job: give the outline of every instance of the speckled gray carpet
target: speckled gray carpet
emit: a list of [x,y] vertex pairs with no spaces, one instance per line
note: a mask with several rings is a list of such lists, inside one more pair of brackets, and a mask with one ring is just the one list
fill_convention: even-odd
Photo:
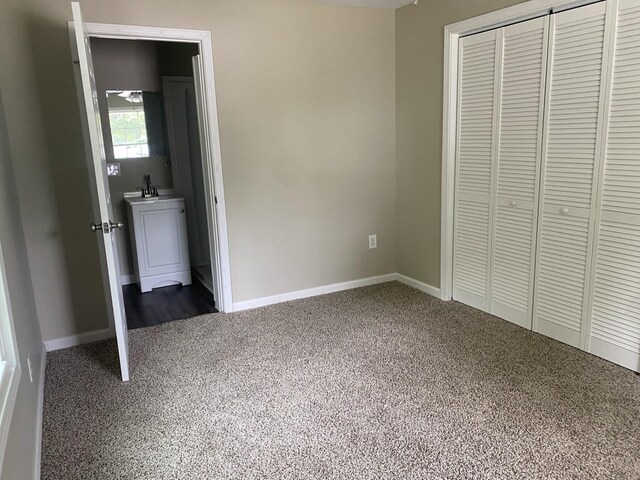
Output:
[[640,478],[640,378],[628,370],[454,302],[443,302],[395,282],[226,315],[215,314],[130,332],[132,381],[125,384],[118,380],[113,340],[51,353],[48,358],[44,415],[42,479],[325,479],[550,478],[621,479]]

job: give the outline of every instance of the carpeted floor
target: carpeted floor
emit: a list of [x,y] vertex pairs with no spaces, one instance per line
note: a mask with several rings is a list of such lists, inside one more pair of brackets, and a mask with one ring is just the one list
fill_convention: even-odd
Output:
[[108,341],[51,353],[48,357],[44,413],[42,479],[397,479],[480,478],[626,479],[640,478],[640,377],[627,370],[453,301],[446,303],[395,282],[230,314],[213,314],[130,332],[132,381],[125,384],[117,380],[115,342]]

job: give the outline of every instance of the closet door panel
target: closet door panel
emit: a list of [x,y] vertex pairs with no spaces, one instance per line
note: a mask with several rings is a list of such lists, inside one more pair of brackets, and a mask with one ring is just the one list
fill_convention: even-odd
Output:
[[544,135],[542,185],[536,273],[536,292],[534,306],[534,330],[574,346],[580,346],[582,329],[586,319],[585,296],[589,286],[588,280],[592,230],[590,218],[595,204],[594,185],[597,159],[598,132],[602,121],[602,100],[601,89],[605,34],[606,6],[604,2],[552,15],[550,22],[550,52]]
[[496,62],[496,30],[460,39],[460,46],[457,159],[456,176],[456,194],[454,238],[454,273],[453,298],[488,312],[490,245],[490,201],[492,186],[492,159],[494,144],[494,135],[496,84],[495,66]]
[[609,102],[607,139],[600,211],[591,318],[590,352],[640,372],[640,0],[619,0],[615,40],[615,50]]
[[502,69],[499,97],[500,105],[499,137],[497,161],[497,196],[495,212],[495,222],[491,312],[526,328],[531,328],[531,312],[539,175],[544,102],[544,87],[546,67],[546,25],[549,20],[545,17],[503,28]]

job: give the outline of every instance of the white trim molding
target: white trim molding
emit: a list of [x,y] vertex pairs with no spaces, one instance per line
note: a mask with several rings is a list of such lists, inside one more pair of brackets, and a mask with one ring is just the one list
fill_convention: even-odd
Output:
[[110,338],[115,337],[115,332],[113,328],[104,329],[81,333],[76,335],[72,335],[56,339],[48,340],[44,342],[47,352],[63,349],[88,343],[96,342]]
[[21,368],[14,327],[14,319],[11,305],[9,287],[6,272],[3,249],[0,244],[0,471],[1,471],[13,413],[18,392]]
[[213,198],[208,198],[212,211],[216,212],[213,219],[214,228],[217,232],[216,239],[209,239],[214,242],[215,259],[214,259],[220,285],[216,285],[216,302],[220,311],[229,312],[233,309],[228,233],[219,130],[215,84],[211,31],[156,27],[92,23],[85,23],[86,33],[92,37],[136,40],[167,41],[197,44],[202,61],[206,95],[205,99],[206,113],[210,130],[208,137],[212,156],[211,163],[206,165],[206,170],[210,173],[203,179],[211,184],[208,191],[213,192]]
[[300,299],[331,293],[392,281],[396,280],[396,273],[392,273],[337,283],[290,292],[238,302],[234,304],[234,311],[240,311]]
[[136,278],[135,274],[121,274],[120,277],[120,281],[121,285],[128,285],[136,283]]
[[280,303],[295,300],[337,292],[357,288],[388,282],[397,281],[431,295],[440,298],[440,289],[398,273],[391,273],[371,277],[331,284],[259,298],[238,302],[234,304],[234,311],[241,311]]
[[442,297],[440,288],[436,287],[399,273],[396,273],[396,280],[406,285],[438,298]]
[[[439,288],[399,273],[391,273],[381,275],[326,285],[269,296],[233,303],[233,311],[241,311],[301,299],[362,287],[395,281],[399,282],[433,296],[437,298],[441,296]],[[114,337],[115,333],[113,329],[103,329],[46,341],[44,343],[47,352],[99,341]]]
[[457,130],[457,117],[458,67],[459,55],[458,42],[460,37],[504,26],[591,3],[595,3],[602,0],[530,0],[513,6],[445,26],[444,33],[443,114],[442,163],[441,229],[441,265],[440,296],[441,300],[451,300],[453,289],[453,266],[455,165]]
[[38,392],[37,405],[38,409],[36,413],[36,439],[34,461],[34,480],[40,480],[41,476],[41,462],[42,440],[42,426],[43,420],[44,398],[47,350],[43,342],[40,358],[40,362],[38,388]]

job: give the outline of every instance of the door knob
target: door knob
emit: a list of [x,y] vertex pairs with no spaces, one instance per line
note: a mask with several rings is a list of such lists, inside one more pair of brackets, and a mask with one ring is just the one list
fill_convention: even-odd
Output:
[[93,234],[99,230],[105,234],[109,233],[115,229],[121,229],[124,227],[124,223],[118,222],[114,222],[110,221],[102,224],[91,223],[90,227]]

